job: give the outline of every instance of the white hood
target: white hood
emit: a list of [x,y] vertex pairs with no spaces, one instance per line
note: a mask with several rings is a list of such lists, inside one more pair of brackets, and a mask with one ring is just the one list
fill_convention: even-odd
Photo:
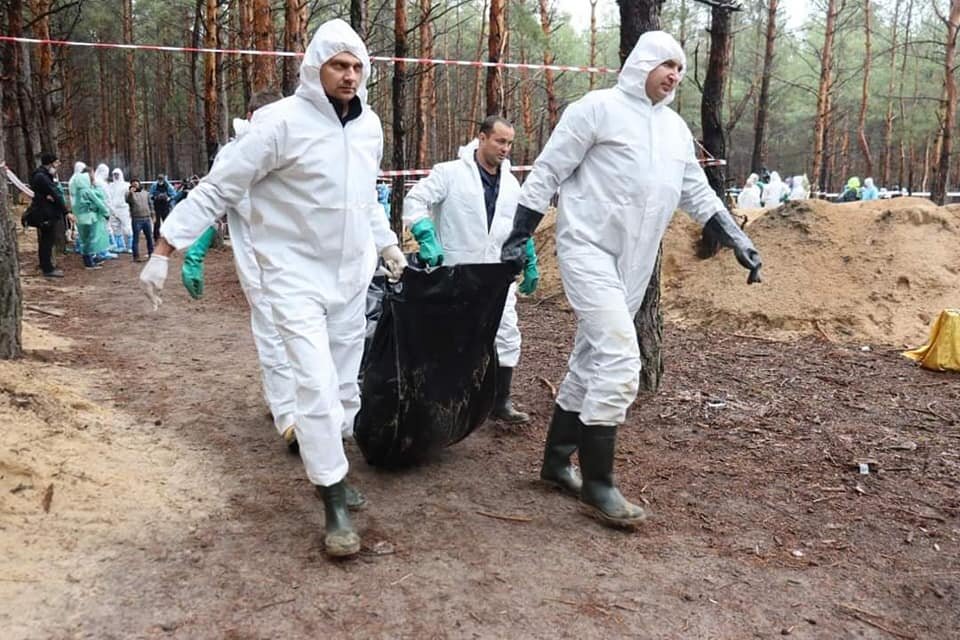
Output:
[[[617,85],[619,89],[632,96],[650,102],[646,92],[645,84],[650,71],[668,60],[676,61],[681,64],[680,80],[682,80],[686,67],[686,59],[681,45],[670,35],[663,31],[650,31],[641,35],[622,68],[619,75]],[[665,106],[670,104],[675,96],[675,90],[669,93],[657,106]]]
[[95,180],[95,184],[102,187],[106,186],[108,177],[110,173],[109,167],[107,165],[100,163],[96,168],[94,174]]
[[358,84],[357,94],[362,103],[366,103],[367,94],[366,85],[371,73],[370,59],[366,47],[356,32],[342,19],[333,19],[323,24],[318,28],[306,50],[299,72],[300,83],[295,93],[320,107],[329,102],[320,79],[320,67],[331,58],[341,52],[347,52],[357,57],[363,65],[362,75]]

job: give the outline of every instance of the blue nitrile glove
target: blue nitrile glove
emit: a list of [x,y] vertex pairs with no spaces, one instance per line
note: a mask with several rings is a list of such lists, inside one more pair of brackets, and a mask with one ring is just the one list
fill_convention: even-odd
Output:
[[538,261],[532,236],[526,243],[526,262],[523,273],[523,278],[519,286],[519,293],[526,295],[530,295],[536,291],[540,277],[539,271],[537,266]]
[[204,281],[204,260],[216,234],[216,227],[209,227],[189,248],[185,254],[181,274],[182,283],[192,298],[198,299],[203,295]]
[[411,226],[411,232],[419,244],[418,257],[428,266],[433,267],[440,266],[443,262],[443,250],[437,237],[434,222],[429,218],[423,218]]

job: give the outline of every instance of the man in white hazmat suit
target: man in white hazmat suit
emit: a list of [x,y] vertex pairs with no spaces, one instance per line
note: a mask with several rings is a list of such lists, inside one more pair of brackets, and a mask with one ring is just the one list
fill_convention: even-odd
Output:
[[125,181],[123,171],[119,168],[115,168],[111,173],[112,181],[107,185],[106,189],[108,200],[108,206],[110,210],[109,228],[111,239],[111,243],[125,253],[130,253],[132,249],[132,225],[130,209],[125,197],[129,191],[130,184]]
[[[249,197],[244,197],[236,206],[227,208],[226,216],[230,231],[231,247],[239,282],[251,309],[251,328],[261,370],[261,380],[265,401],[270,409],[275,427],[291,451],[298,451],[295,430],[295,384],[292,370],[287,359],[282,339],[274,323],[272,310],[261,285],[261,270],[251,242]],[[182,268],[182,280],[190,295],[196,299],[202,297],[204,286],[204,259],[216,233],[216,226],[210,226],[186,251]],[[226,144],[215,158],[214,168],[223,156],[223,150],[233,145],[249,131],[251,117],[259,108],[283,98],[277,91],[262,91],[253,95],[247,108],[246,118],[234,118],[233,123],[235,138]],[[358,495],[354,499],[362,503],[362,496]]]
[[[680,116],[668,107],[684,72],[685,54],[677,41],[663,31],[643,33],[627,59],[613,88],[591,92],[567,108],[522,188],[513,230],[503,248],[502,259],[519,270],[524,258],[523,245],[535,229],[553,194],[559,189],[557,229],[557,256],[565,291],[577,318],[577,331],[567,374],[558,391],[555,410],[547,435],[541,478],[578,497],[607,526],[632,527],[647,517],[644,509],[627,501],[614,485],[613,468],[617,429],[638,392],[641,361],[633,317],[641,305],[655,264],[659,243],[678,205],[721,243],[734,249],[738,261],[751,272],[747,282],[759,282],[760,257],[711,188],[695,156],[693,137]],[[571,466],[570,457],[578,449],[582,476]]]
[[756,173],[751,173],[737,198],[737,207],[743,209],[752,209],[761,207],[761,189],[756,185],[759,178]]
[[[459,149],[459,159],[434,165],[428,177],[418,182],[405,197],[403,221],[420,244],[419,255],[421,260],[430,266],[500,262],[500,248],[511,230],[520,190],[520,184],[510,171],[509,153],[515,136],[514,128],[506,119],[491,115],[482,122],[478,137]],[[529,422],[529,415],[514,410],[511,399],[512,375],[520,356],[521,337],[517,322],[515,283],[509,289],[496,339],[499,364],[493,416],[510,423]],[[537,287],[536,259],[531,238],[527,248],[531,257],[520,292],[529,294]]]
[[262,271],[261,283],[293,370],[296,387],[296,435],[308,478],[316,486],[325,506],[325,545],[328,556],[344,556],[358,553],[361,544],[347,511],[346,475],[348,467],[341,436],[351,433],[360,401],[357,379],[363,346],[366,290],[375,270],[378,249],[392,278],[399,278],[406,263],[376,197],[375,184],[382,153],[383,136],[380,120],[366,102],[366,84],[371,66],[365,45],[345,21],[336,19],[320,25],[303,57],[297,94],[263,108],[254,114],[250,131],[221,153],[223,157],[163,224],[161,241],[139,277],[148,297],[158,306],[171,250],[187,247],[229,207],[236,207],[249,191],[251,243]]

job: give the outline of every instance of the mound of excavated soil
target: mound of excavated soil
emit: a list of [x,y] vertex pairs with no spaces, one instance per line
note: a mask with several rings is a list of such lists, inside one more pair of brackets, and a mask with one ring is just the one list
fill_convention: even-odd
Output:
[[[782,337],[805,333],[819,333],[838,341],[879,343],[900,346],[921,344],[926,338],[932,319],[944,308],[960,306],[960,206],[939,207],[921,198],[901,198],[860,203],[834,204],[815,200],[792,202],[752,218],[746,229],[764,257],[763,284],[746,286],[746,274],[728,250],[705,262],[695,258],[693,251],[700,229],[683,214],[676,215],[664,240],[663,303],[666,316],[676,322],[720,327]],[[541,252],[542,296],[560,291],[550,228],[540,229],[537,244],[547,250]]]

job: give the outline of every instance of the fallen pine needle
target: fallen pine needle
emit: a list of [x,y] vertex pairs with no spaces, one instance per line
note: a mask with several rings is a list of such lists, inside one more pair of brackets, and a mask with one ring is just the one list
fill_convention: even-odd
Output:
[[532,518],[525,516],[518,516],[499,514],[478,510],[476,513],[483,516],[507,521],[520,522],[532,522]]
[[549,390],[551,394],[552,398],[556,399],[557,393],[557,389],[549,380],[542,376],[537,376],[537,379],[546,386]]

